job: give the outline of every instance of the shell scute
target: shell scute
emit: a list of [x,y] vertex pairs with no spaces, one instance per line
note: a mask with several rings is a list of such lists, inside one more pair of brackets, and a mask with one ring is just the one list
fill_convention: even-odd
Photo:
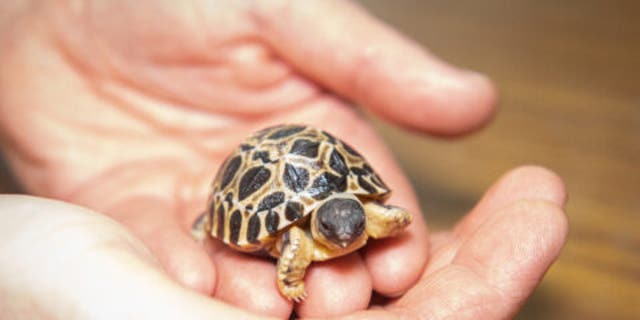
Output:
[[252,135],[238,146],[221,167],[212,184],[213,193],[210,199],[211,231],[212,236],[221,240],[233,248],[244,251],[255,251],[263,249],[277,239],[277,235],[292,225],[304,220],[322,200],[337,192],[350,192],[367,198],[378,199],[385,197],[390,191],[363,157],[350,146],[327,132],[304,125],[280,125],[260,130]]

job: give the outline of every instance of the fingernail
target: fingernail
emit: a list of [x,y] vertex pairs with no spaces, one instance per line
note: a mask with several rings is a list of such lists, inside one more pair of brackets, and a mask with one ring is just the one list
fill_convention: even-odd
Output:
[[466,90],[470,87],[485,86],[490,85],[490,80],[486,75],[474,71],[460,70],[453,70],[450,69],[446,70],[442,70],[439,72],[434,72],[432,71],[425,74],[426,79],[433,89],[441,91],[445,90],[450,91]]

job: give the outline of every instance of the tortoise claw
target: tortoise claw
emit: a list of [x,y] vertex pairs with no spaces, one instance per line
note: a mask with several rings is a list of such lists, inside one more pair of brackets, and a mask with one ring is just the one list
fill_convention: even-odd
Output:
[[305,291],[303,294],[297,297],[292,298],[291,300],[296,303],[301,303],[307,298],[307,294]]
[[285,295],[287,299],[296,303],[300,303],[304,301],[306,299],[307,295],[303,285],[298,285],[296,286],[289,286],[285,288],[284,287],[283,294]]

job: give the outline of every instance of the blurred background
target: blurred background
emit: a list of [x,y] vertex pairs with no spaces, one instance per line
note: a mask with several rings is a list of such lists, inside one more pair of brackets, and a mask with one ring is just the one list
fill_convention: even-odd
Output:
[[[408,1],[360,0],[371,12],[429,48],[434,53],[457,65],[487,73],[496,83],[500,92],[500,110],[494,121],[478,134],[460,139],[442,140],[411,134],[372,119],[383,134],[414,184],[432,230],[448,228],[471,208],[488,186],[509,169],[524,164],[540,164],[555,170],[566,182],[571,197],[567,208],[570,221],[569,240],[558,262],[551,268],[542,285],[526,304],[517,319],[640,319],[640,1],[596,0],[568,1],[530,0],[450,0]],[[0,160],[0,192],[18,192],[18,188]]]
[[571,1],[525,0],[450,0],[408,1],[361,0],[362,4],[376,15],[451,63],[488,74],[496,83],[500,93],[499,113],[493,122],[479,133],[462,139],[442,140],[409,134],[387,124],[375,121],[414,184],[426,216],[433,230],[448,228],[472,207],[488,186],[509,169],[524,164],[541,164],[555,171],[565,180],[569,193],[568,213],[570,221],[569,240],[559,260],[549,271],[543,283],[519,314],[517,319],[640,319],[640,1],[594,0]]

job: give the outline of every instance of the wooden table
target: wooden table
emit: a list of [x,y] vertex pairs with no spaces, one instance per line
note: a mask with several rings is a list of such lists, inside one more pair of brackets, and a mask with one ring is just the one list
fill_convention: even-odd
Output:
[[510,168],[523,164],[535,163],[545,165],[560,174],[566,182],[570,197],[567,209],[570,221],[570,237],[560,259],[551,269],[542,284],[519,315],[520,319],[640,319],[640,1],[585,1],[518,1],[480,0],[398,1],[367,0],[361,2],[375,14],[450,62],[489,74],[496,82],[500,92],[500,111],[494,122],[480,133],[461,140],[445,141],[408,134],[386,124],[376,122],[416,186],[429,222],[437,228],[446,228],[467,211],[495,179]]

